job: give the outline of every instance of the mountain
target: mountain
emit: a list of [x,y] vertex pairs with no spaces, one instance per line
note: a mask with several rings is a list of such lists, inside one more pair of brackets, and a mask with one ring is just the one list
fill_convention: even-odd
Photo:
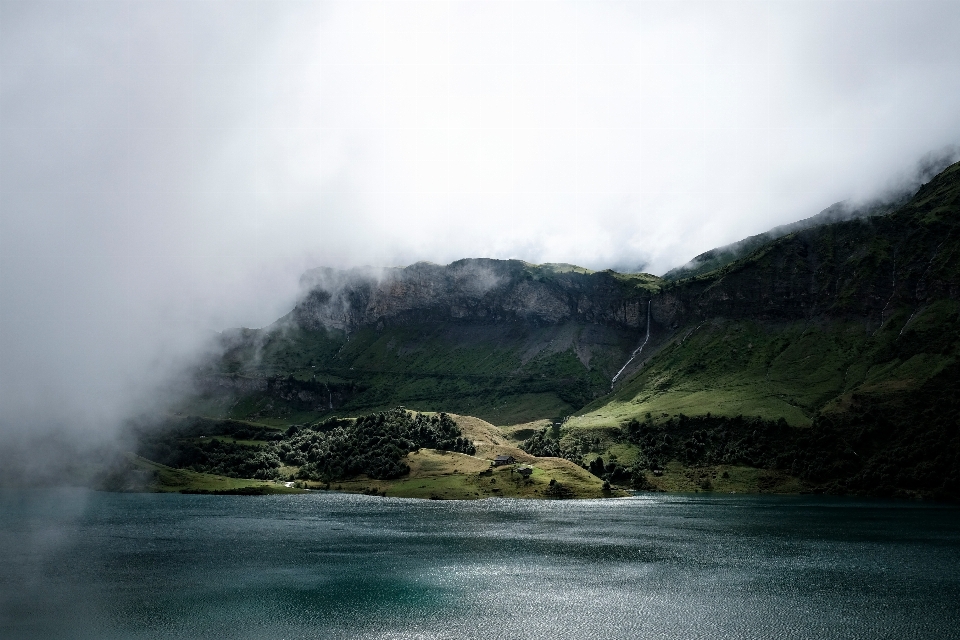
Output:
[[[787,470],[812,484],[832,490],[888,494],[960,495],[960,406],[956,393],[960,376],[960,233],[960,164],[954,164],[924,186],[902,207],[889,215],[857,219],[803,230],[775,239],[747,256],[710,273],[662,286],[652,302],[652,327],[665,335],[639,371],[610,395],[592,402],[568,422],[568,433],[610,429],[636,419],[696,448],[726,452],[727,443],[708,442],[751,427],[735,421],[745,416],[788,423],[795,429],[772,435],[755,463]],[[688,464],[710,459],[688,456]],[[765,431],[753,429],[755,441]]]
[[566,415],[610,390],[610,380],[635,346],[637,332],[645,327],[647,305],[661,283],[654,275],[590,271],[568,265],[532,265],[520,261],[461,260],[444,267],[423,262],[401,269],[339,271],[317,270],[304,274],[305,294],[290,314],[265,330],[237,330],[224,333],[225,357],[204,370],[199,379],[209,412],[227,408],[233,418],[290,417],[384,409],[404,404],[427,410],[445,410],[482,417],[502,424]]
[[[303,275],[304,295],[294,309],[270,328],[224,332],[223,356],[197,372],[198,394],[186,410],[200,414],[285,424],[315,420],[328,414],[351,415],[400,405],[474,415],[499,425],[566,418],[564,427],[531,444],[585,463],[598,454],[662,465],[669,455],[692,464],[736,458],[794,474],[815,485],[840,491],[882,486],[884,491],[959,492],[956,385],[960,344],[960,233],[960,163],[951,165],[909,197],[854,214],[837,205],[808,220],[738,243],[736,251],[721,249],[679,278],[588,270],[570,265],[535,265],[513,260],[463,260],[444,266],[421,263],[398,269],[315,270]],[[656,457],[650,437],[663,439]]]
[[652,300],[652,326],[669,335],[654,362],[602,404],[608,408],[624,402],[635,403],[639,393],[647,394],[649,409],[697,412],[699,405],[715,404],[714,413],[740,411],[785,418],[795,425],[806,425],[817,411],[834,407],[852,392],[917,387],[954,360],[958,286],[957,226],[960,216],[960,164],[954,164],[925,186],[904,206],[890,215],[851,220],[800,231],[771,241],[749,255],[712,272],[663,286]]

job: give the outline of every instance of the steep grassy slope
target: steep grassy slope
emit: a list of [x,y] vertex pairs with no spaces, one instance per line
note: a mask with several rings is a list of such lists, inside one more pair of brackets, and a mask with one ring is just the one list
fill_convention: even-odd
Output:
[[[489,325],[451,322],[361,329],[349,336],[334,330],[295,330],[268,336],[257,358],[239,352],[228,355],[219,371],[207,371],[204,380],[204,393],[193,406],[235,418],[261,419],[275,416],[303,422],[335,411],[346,412],[386,408],[402,403],[423,410],[451,410],[480,415],[504,424],[540,417],[566,415],[606,390],[611,375],[632,345],[630,332],[573,324],[540,326],[520,324]],[[589,347],[583,348],[583,334],[591,336]]]
[[709,412],[719,415],[755,415],[770,419],[784,418],[795,426],[809,426],[817,412],[842,410],[844,399],[853,393],[884,394],[914,391],[957,359],[960,342],[960,302],[941,299],[911,313],[904,309],[893,312],[879,329],[865,322],[817,319],[770,326],[748,320],[711,319],[679,332],[640,372],[610,395],[589,404],[569,421],[570,426],[591,426],[615,424],[650,413],[654,415],[697,415]]
[[960,164],[955,164],[923,187],[907,205],[889,216],[840,223],[788,235],[719,270],[665,287],[652,303],[654,317],[677,328],[670,339],[642,370],[611,395],[586,406],[574,424],[589,425],[658,413],[697,415],[708,411],[729,416],[741,413],[772,418],[783,417],[796,426],[807,426],[819,410],[841,410],[844,396],[855,392],[891,394],[915,390],[956,360],[960,350],[960,232]]
[[665,286],[653,305],[655,317],[673,324],[684,324],[714,317],[743,318],[767,322],[803,320],[818,317],[862,320],[880,326],[900,307],[914,311],[922,305],[944,298],[956,299],[958,269],[956,253],[960,240],[957,236],[960,206],[960,164],[954,164],[925,186],[901,209],[887,216],[850,221],[802,231],[773,241],[748,256],[713,272]]
[[910,201],[919,186],[929,182],[958,159],[956,147],[949,147],[939,152],[931,153],[917,163],[914,174],[908,181],[892,189],[885,194],[868,201],[858,203],[838,202],[812,217],[776,227],[764,233],[752,236],[730,244],[712,249],[695,257],[689,262],[665,273],[662,278],[667,281],[674,281],[706,274],[748,256],[776,239],[805,230],[856,219],[883,216],[895,212]]

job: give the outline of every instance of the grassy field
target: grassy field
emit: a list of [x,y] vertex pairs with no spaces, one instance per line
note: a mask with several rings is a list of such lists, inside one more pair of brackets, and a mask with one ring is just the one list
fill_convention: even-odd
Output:
[[[478,450],[475,456],[423,449],[406,457],[412,471],[409,476],[398,480],[380,481],[361,478],[347,482],[332,483],[331,490],[376,493],[390,497],[445,499],[474,499],[490,497],[527,498],[548,498],[552,479],[570,491],[568,497],[583,498],[612,497],[627,495],[619,488],[604,492],[601,480],[570,461],[557,458],[537,458],[516,448],[517,435],[549,425],[543,421],[500,428],[474,417],[454,416],[466,436],[474,440]],[[693,468],[672,462],[658,475],[648,471],[647,478],[652,490],[671,492],[772,493],[799,494],[804,488],[799,480],[781,472],[746,467],[723,465]],[[632,464],[639,450],[633,445],[611,440],[600,444],[600,453],[609,461],[611,454],[622,464]],[[494,468],[489,465],[492,458],[502,454],[512,455],[520,465],[533,467],[533,472],[529,479],[523,479],[512,466]],[[324,488],[320,483],[308,483],[308,488]]]
[[[568,461],[548,458],[535,458],[519,452],[524,458],[523,464],[492,467],[489,459],[455,453],[424,449],[408,454],[407,461],[411,468],[409,476],[395,480],[374,480],[363,478],[331,484],[330,489],[354,492],[376,492],[389,497],[447,499],[474,499],[495,497],[518,498],[551,498],[551,479],[568,492],[562,497],[577,498],[593,498],[623,494],[619,492],[603,491],[600,480]],[[522,477],[515,469],[519,466],[530,466],[534,470],[529,478]],[[320,483],[306,483],[308,488],[326,488]]]
[[145,488],[149,491],[167,493],[171,492],[208,493],[240,493],[273,494],[302,493],[302,490],[286,486],[281,483],[246,479],[230,478],[216,475],[200,473],[184,469],[176,469],[155,463],[146,459],[133,456],[132,461],[137,470],[148,473],[151,479]]
[[[394,480],[373,480],[365,478],[333,483],[331,489],[356,492],[376,492],[387,496],[444,499],[473,499],[489,497],[532,498],[551,498],[551,481],[557,482],[565,493],[563,497],[588,498],[623,495],[621,491],[603,492],[601,480],[570,461],[556,458],[537,458],[518,449],[507,433],[492,424],[471,416],[453,416],[466,437],[473,441],[477,449],[476,456],[426,449],[407,454],[407,463],[412,470],[408,476]],[[519,464],[500,467],[491,467],[492,459],[498,455],[512,455]],[[527,480],[514,470],[518,466],[530,466],[534,471]],[[308,488],[326,488],[322,483],[305,483]]]

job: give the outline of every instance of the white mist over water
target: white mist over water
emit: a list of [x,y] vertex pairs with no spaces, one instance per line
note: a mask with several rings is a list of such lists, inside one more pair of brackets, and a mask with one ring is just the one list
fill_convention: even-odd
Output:
[[213,331],[237,325],[264,326],[287,311],[298,293],[297,276],[311,267],[394,266],[425,260],[443,263],[464,257],[515,258],[662,272],[712,247],[816,213],[836,200],[873,194],[926,152],[960,140],[960,87],[946,79],[960,77],[960,6],[953,2],[816,3],[718,2],[445,2],[0,2],[0,431],[62,429],[109,434],[129,414],[163,405],[159,389],[192,362]]

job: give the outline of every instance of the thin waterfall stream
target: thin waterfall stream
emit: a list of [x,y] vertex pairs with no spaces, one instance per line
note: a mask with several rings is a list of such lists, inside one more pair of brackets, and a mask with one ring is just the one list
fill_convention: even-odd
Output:
[[623,372],[630,364],[641,352],[649,340],[650,334],[650,306],[652,302],[652,297],[648,304],[648,310],[646,328],[646,334],[644,342],[636,349],[634,350],[629,359],[611,380],[611,389],[612,387]]

